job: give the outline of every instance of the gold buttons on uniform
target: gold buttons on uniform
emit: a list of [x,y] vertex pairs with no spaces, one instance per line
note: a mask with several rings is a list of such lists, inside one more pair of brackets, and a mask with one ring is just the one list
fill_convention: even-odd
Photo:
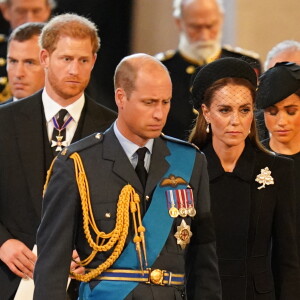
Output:
[[191,65],[186,68],[186,73],[189,74],[193,74],[194,73],[196,69],[195,66]]
[[61,155],[66,155],[67,151],[67,148],[65,148],[61,151]]
[[6,85],[8,80],[7,77],[0,77],[0,84],[2,85]]
[[0,58],[0,64],[1,68],[3,65],[4,67],[6,63],[6,59],[1,57]]
[[100,139],[101,137],[101,133],[97,133],[95,136],[96,139]]

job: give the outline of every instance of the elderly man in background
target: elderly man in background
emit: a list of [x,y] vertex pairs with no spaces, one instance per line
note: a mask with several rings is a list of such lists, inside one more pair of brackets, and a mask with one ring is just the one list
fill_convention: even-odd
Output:
[[[268,53],[265,61],[264,66],[265,71],[273,67],[276,63],[283,62],[292,62],[300,64],[300,42],[293,40],[284,40],[273,47]],[[255,114],[256,116],[259,135],[260,140],[264,141],[269,138],[269,133],[265,125],[264,115],[262,110],[258,110]]]
[[183,139],[187,139],[195,117],[190,99],[189,91],[192,77],[198,67],[222,57],[233,57],[242,58],[252,65],[258,75],[260,72],[260,64],[257,54],[252,52],[243,50],[239,48],[226,47],[221,45],[222,33],[222,28],[224,17],[224,9],[222,0],[175,0],[173,13],[175,21],[179,30],[179,42],[177,50],[171,50],[158,54],[157,56],[169,70],[173,85],[173,89],[172,104],[166,125],[163,132],[169,135]]

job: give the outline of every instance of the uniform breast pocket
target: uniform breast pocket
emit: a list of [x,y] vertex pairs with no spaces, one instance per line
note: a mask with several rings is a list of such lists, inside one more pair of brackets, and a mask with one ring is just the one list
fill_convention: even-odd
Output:
[[106,202],[108,203],[94,203],[92,208],[95,221],[99,230],[104,232],[107,233],[111,232],[115,227],[116,221],[116,203]]

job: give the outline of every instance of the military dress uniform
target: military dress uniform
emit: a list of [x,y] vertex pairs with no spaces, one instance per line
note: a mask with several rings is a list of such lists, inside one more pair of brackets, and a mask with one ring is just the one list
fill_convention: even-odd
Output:
[[[209,199],[208,180],[205,156],[189,144],[163,136],[154,139],[150,165],[145,188],[143,188],[138,176],[111,127],[105,134],[97,133],[70,146],[60,154],[54,164],[53,172],[44,197],[42,222],[37,235],[38,256],[34,275],[35,285],[34,300],[65,300],[65,286],[69,271],[71,253],[74,243],[81,259],[86,259],[91,253],[90,239],[86,236],[87,229],[82,217],[86,215],[83,209],[82,189],[77,187],[74,157],[76,152],[81,158],[89,187],[90,201],[96,226],[103,233],[112,233],[117,225],[117,218],[120,214],[118,198],[125,185],[130,184],[143,201],[148,201],[148,208],[144,215],[142,222],[146,229],[145,234],[146,249],[149,271],[144,264],[142,272],[138,252],[133,244],[134,230],[134,223],[130,217],[129,231],[124,248],[110,269],[106,269],[96,277],[82,283],[80,299],[164,300],[186,299],[185,282],[191,280],[188,299],[221,300],[220,284],[216,261],[213,226],[211,222]],[[166,196],[175,192],[193,194],[194,202],[189,202],[196,211],[190,215],[176,213],[176,203]],[[109,261],[111,257],[115,257],[115,247],[107,251],[98,252],[92,261],[86,265],[86,271],[91,272]],[[189,179],[184,176],[179,176],[183,168],[177,159],[174,164],[170,159],[175,155],[181,155],[181,163],[190,167]],[[193,159],[182,159],[183,154],[191,154]],[[172,167],[177,169],[173,173],[168,174]],[[108,245],[101,238],[99,244]],[[186,257],[194,258],[187,264]],[[161,192],[165,188],[160,196],[156,197],[157,191]]]
[[211,62],[219,58],[230,57],[240,58],[246,61],[252,65],[258,75],[261,73],[261,66],[258,55],[253,52],[244,50],[240,48],[233,48],[229,46],[224,46],[220,51],[218,55],[213,57],[207,61],[193,61],[182,55],[179,51],[171,50],[165,51],[167,52],[157,54],[156,57],[166,66],[169,71],[173,85],[173,90],[172,94],[171,107],[166,124],[163,131],[166,134],[186,141],[193,126],[196,115],[193,110],[193,106],[190,100],[190,95],[189,90],[191,86],[193,77],[198,67]]
[[11,92],[8,83],[8,79],[6,70],[6,66],[7,46],[7,38],[4,34],[0,34],[0,102],[1,102],[5,101],[11,97]]

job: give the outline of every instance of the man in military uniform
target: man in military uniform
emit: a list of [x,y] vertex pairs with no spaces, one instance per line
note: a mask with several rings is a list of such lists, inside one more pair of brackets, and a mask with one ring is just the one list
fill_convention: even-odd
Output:
[[[5,0],[0,7],[2,12],[3,17],[9,22],[11,30],[13,30],[20,25],[29,22],[45,22],[50,18],[51,12],[55,5],[55,1],[53,0]],[[7,41],[8,37],[4,35],[0,35],[0,102],[6,100],[11,97],[11,92],[8,83],[6,68]]]
[[44,197],[42,221],[37,234],[38,257],[34,273],[35,287],[34,300],[64,300],[72,249],[74,244],[86,268],[86,274],[75,277],[84,282],[80,285],[80,299],[106,299],[121,300],[126,299],[161,300],[186,299],[186,283],[190,282],[188,293],[189,299],[213,300],[221,299],[221,291],[216,259],[214,230],[211,222],[208,180],[205,157],[191,144],[161,135],[169,110],[172,91],[172,84],[167,69],[155,58],[145,54],[136,54],[124,58],[117,67],[115,74],[115,98],[118,109],[118,119],[105,133],[96,133],[62,151],[55,161],[52,175]]
[[258,59],[258,55],[241,49],[221,46],[222,30],[224,11],[222,0],[175,0],[173,13],[175,20],[180,32],[178,49],[166,51],[165,53],[159,53],[156,57],[161,60],[168,69],[170,73],[173,85],[173,95],[171,108],[166,125],[163,130],[164,133],[182,139],[187,139],[195,118],[189,92],[193,75],[198,67],[222,57],[235,57],[244,59],[254,67],[258,74],[260,73],[260,63]]

